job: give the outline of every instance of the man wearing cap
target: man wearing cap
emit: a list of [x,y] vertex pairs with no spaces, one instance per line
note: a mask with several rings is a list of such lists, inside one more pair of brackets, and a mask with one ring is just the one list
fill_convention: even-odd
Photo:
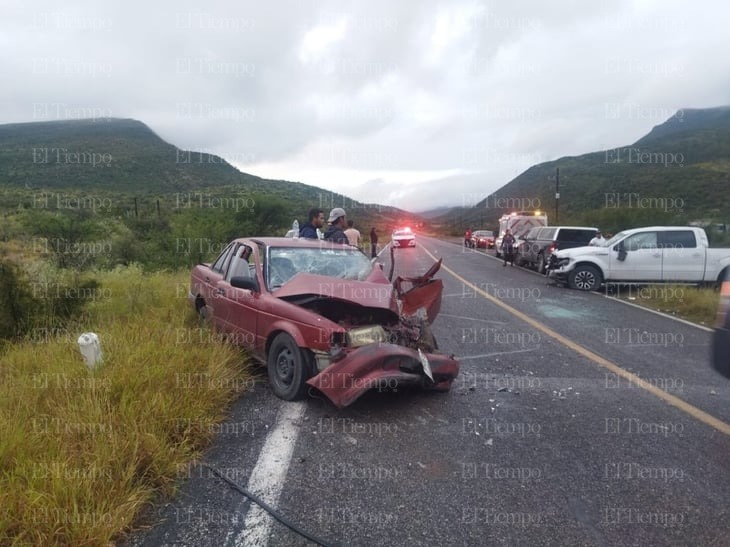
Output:
[[590,239],[589,246],[602,246],[604,245],[606,241],[603,237],[600,231],[597,231],[594,238]]
[[328,222],[329,226],[324,235],[324,239],[331,242],[348,244],[349,242],[347,237],[344,232],[345,222],[346,222],[344,209],[340,208],[335,208],[330,211]]

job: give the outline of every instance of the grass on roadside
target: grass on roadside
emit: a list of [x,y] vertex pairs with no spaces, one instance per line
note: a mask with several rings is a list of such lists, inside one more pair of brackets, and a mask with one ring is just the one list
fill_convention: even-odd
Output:
[[612,296],[702,325],[710,327],[714,324],[720,295],[716,289],[689,285],[648,285],[646,286],[621,286],[614,289]]
[[[227,405],[251,382],[244,355],[198,324],[187,303],[187,272],[144,274],[138,268],[130,267],[97,275],[100,285],[84,319],[74,328],[52,329],[25,342],[9,345],[0,360],[0,544],[71,545],[106,545],[131,525],[139,510],[160,494],[170,494],[187,465],[212,438],[215,424],[224,418]],[[103,366],[89,372],[81,358],[76,338],[84,331],[96,331],[102,344]]]

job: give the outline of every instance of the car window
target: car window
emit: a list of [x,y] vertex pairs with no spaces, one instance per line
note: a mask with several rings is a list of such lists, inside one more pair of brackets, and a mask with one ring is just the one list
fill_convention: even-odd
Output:
[[659,232],[659,243],[662,248],[696,248],[697,244],[694,231],[688,230],[673,230],[669,231]]
[[251,247],[245,245],[241,245],[234,254],[225,279],[230,282],[232,277],[254,277],[252,266],[253,264],[253,253]]
[[631,236],[626,239],[624,245],[626,251],[635,251],[643,249],[654,249],[658,247],[657,240],[657,232],[644,232],[642,233],[638,233]]
[[526,236],[527,239],[536,239],[541,228],[537,227],[530,229]]
[[570,242],[589,243],[591,239],[595,236],[596,230],[568,228],[562,228],[557,235],[556,240],[561,241]]
[[553,239],[556,229],[557,228],[541,228],[539,232],[538,239],[543,240],[549,240]]
[[372,264],[369,258],[359,250],[354,248],[334,249],[325,247],[317,248],[297,248],[271,247],[269,250],[267,274],[267,283],[270,290],[276,289],[289,281],[299,273],[306,273],[344,279],[363,280],[368,277],[372,270]]
[[228,245],[215,261],[211,268],[213,270],[221,274],[225,273],[234,249],[238,245],[235,242]]
[[605,246],[609,247],[615,244],[619,241],[625,236],[625,232],[619,232],[612,237],[606,241]]

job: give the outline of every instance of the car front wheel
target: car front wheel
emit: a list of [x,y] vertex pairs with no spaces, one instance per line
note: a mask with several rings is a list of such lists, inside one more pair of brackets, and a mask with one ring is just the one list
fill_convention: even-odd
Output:
[[308,352],[299,348],[293,338],[288,333],[280,333],[274,338],[269,351],[267,361],[269,380],[275,395],[285,400],[291,401],[303,398],[307,390],[306,382],[312,374],[312,360]]
[[598,289],[602,283],[601,276],[598,270],[594,267],[586,265],[581,265],[571,271],[568,277],[568,284],[570,288],[586,291],[592,291]]

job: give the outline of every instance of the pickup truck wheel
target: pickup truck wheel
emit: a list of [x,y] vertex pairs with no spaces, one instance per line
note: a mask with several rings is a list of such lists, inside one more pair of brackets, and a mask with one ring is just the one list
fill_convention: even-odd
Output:
[[602,283],[601,275],[597,269],[588,265],[578,265],[568,276],[568,284],[571,289],[576,289],[586,291],[592,291],[598,289]]
[[537,259],[536,268],[538,273],[543,274],[545,273],[546,263],[544,253],[539,253]]
[[312,374],[312,362],[310,354],[298,347],[293,338],[288,333],[280,333],[274,338],[269,351],[267,361],[268,375],[274,394],[283,399],[290,401],[303,398],[307,390],[306,382]]

